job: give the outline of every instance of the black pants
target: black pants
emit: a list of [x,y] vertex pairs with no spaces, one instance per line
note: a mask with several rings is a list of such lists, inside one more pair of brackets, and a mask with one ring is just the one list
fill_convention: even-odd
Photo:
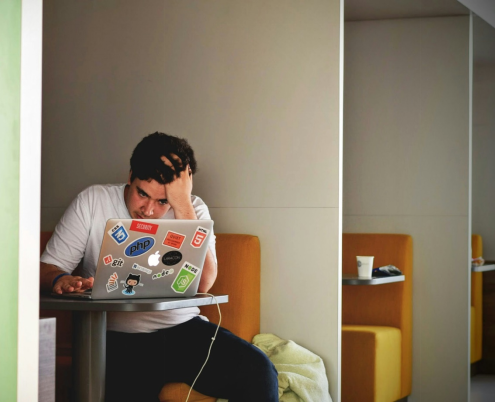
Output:
[[[183,382],[191,385],[201,368],[207,356],[208,350],[217,325],[205,321],[199,318],[195,318],[180,325],[152,333],[135,333],[107,332],[106,401],[158,401],[158,394],[166,382]],[[209,360],[193,388],[197,391],[213,397],[228,399],[230,401],[278,401],[278,390],[277,371],[266,355],[256,347],[234,335],[226,329],[220,328],[212,348]]]

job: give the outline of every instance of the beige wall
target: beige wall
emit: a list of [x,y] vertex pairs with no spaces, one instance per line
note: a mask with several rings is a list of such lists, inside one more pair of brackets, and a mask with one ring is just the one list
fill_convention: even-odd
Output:
[[346,23],[345,34],[344,202],[343,232],[405,233],[413,236],[414,250],[413,306],[413,390],[410,401],[468,401],[468,343],[469,315],[468,227],[469,177],[469,17],[446,18],[389,20]]
[[472,202],[472,231],[483,236],[483,257],[488,260],[495,260],[495,217],[493,206],[495,198],[495,159],[492,154],[495,149],[495,116],[494,112],[495,98],[495,60],[493,60],[493,49],[495,49],[495,29],[479,17],[474,17],[474,54],[473,89],[473,169]]
[[90,184],[126,180],[130,152],[141,137],[156,130],[188,138],[196,151],[200,169],[196,176],[194,193],[200,195],[210,207],[217,232],[251,233],[260,236],[262,251],[262,295],[261,330],[295,341],[324,358],[333,399],[339,399],[340,322],[340,283],[339,252],[341,212],[339,201],[339,92],[340,0],[251,0],[99,1],[45,0],[43,131],[42,229],[52,229],[68,203],[77,193]]

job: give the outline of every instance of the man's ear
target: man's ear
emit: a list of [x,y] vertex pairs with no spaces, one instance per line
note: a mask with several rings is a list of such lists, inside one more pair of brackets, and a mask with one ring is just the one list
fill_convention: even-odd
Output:
[[127,184],[130,185],[131,185],[131,183],[132,169],[129,173]]

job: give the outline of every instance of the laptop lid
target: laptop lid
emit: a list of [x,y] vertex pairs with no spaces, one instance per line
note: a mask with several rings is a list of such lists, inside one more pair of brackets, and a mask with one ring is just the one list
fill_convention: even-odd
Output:
[[98,261],[91,299],[120,299],[194,296],[198,288],[213,226],[213,220],[154,220],[110,219],[107,223]]

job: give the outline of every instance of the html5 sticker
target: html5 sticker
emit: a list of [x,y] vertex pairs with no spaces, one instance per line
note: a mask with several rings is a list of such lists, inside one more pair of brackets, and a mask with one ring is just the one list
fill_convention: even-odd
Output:
[[185,235],[177,233],[172,231],[168,231],[164,240],[163,241],[163,245],[176,249],[180,249],[186,237]]
[[103,260],[105,265],[108,265],[113,262],[113,258],[112,255],[108,255],[103,258]]
[[145,233],[152,234],[156,234],[158,229],[158,225],[156,224],[149,223],[133,220],[130,227],[130,230]]
[[191,242],[191,246],[195,248],[199,248],[201,247],[209,232],[209,230],[202,227],[198,226],[194,235]]

